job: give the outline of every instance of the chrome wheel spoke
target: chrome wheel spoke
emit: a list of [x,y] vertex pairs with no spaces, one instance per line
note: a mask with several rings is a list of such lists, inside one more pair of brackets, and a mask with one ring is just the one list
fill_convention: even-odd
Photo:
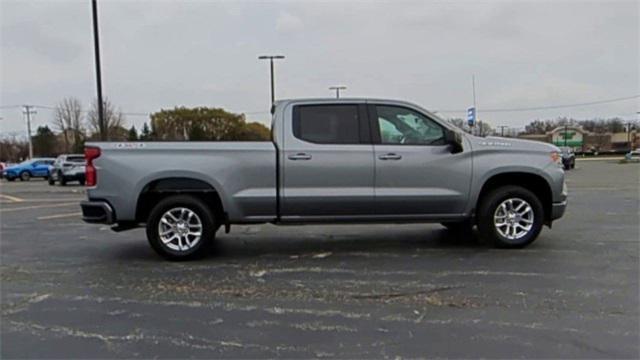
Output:
[[528,202],[520,198],[508,198],[497,206],[494,215],[494,228],[501,236],[510,240],[516,240],[526,236],[533,227],[534,219],[533,209]]
[[203,225],[200,218],[195,212],[188,208],[182,207],[176,207],[165,212],[160,219],[158,226],[158,234],[163,244],[168,248],[174,251],[187,251],[191,249],[201,240]]

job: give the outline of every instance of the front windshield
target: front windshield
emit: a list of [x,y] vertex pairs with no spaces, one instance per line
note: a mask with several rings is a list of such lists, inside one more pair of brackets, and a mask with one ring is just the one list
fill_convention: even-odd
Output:
[[17,165],[25,166],[23,165],[29,165],[33,163],[35,161],[33,160],[26,160],[22,162]]

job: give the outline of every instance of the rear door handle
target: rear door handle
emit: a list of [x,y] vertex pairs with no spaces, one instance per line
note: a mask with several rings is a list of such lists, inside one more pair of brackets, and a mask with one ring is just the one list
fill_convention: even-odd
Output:
[[308,154],[304,153],[296,153],[298,154],[288,156],[288,159],[293,160],[308,160],[312,159],[312,156]]
[[386,153],[388,154],[380,155],[378,158],[381,160],[398,160],[402,159],[402,156],[394,153]]

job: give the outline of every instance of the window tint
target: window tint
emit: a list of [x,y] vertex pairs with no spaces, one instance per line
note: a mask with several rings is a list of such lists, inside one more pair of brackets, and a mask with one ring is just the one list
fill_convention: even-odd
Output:
[[68,162],[81,163],[85,162],[85,160],[83,156],[71,156],[66,158]]
[[378,126],[382,144],[432,145],[439,145],[443,143],[444,139],[444,131],[442,127],[432,120],[426,117],[421,114],[405,108],[392,106],[376,106],[378,118]]
[[302,105],[294,107],[294,114],[293,123],[294,135],[298,138],[310,142],[328,144],[356,144],[360,143],[359,136],[359,128],[358,109],[357,105]]

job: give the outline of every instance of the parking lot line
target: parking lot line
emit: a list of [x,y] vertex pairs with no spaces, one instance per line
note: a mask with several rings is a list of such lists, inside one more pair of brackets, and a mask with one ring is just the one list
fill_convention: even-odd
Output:
[[78,202],[71,202],[73,203],[68,203],[49,205],[29,206],[23,207],[4,209],[0,209],[0,212],[9,212],[25,210],[38,209],[49,208],[62,207],[74,205],[79,205]]
[[75,212],[73,213],[60,214],[45,216],[37,217],[37,220],[45,220],[62,218],[79,216],[83,214],[80,212]]
[[[83,200],[85,200],[85,198],[47,198],[43,199],[35,198],[30,198],[28,199],[22,199],[18,202],[25,203],[45,203],[50,202],[48,203],[55,202],[70,202],[74,201],[79,202]],[[16,203],[16,201],[14,201],[0,200],[0,204],[5,204]]]
[[12,202],[23,202],[24,200],[24,199],[13,196],[2,194],[0,194],[0,198],[2,198],[8,200]]

